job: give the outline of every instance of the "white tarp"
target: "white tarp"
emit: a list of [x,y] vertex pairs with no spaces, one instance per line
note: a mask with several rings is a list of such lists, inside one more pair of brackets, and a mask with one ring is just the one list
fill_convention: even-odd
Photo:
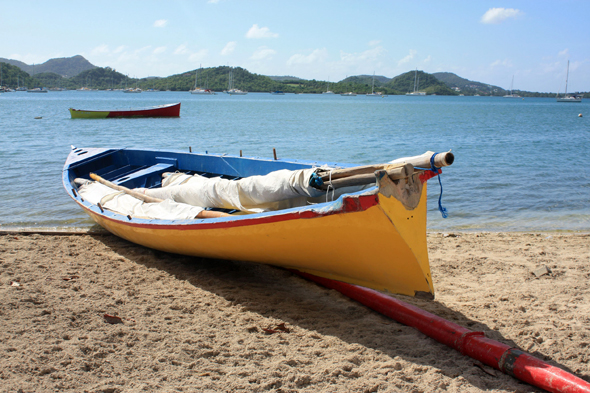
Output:
[[253,176],[236,180],[230,180],[219,178],[207,178],[199,175],[173,174],[164,181],[161,188],[147,189],[136,189],[135,191],[141,192],[149,196],[207,208],[212,207],[238,210],[255,213],[283,209],[288,207],[305,205],[307,198],[320,196],[326,193],[309,186],[309,181],[316,168],[291,171],[287,170],[275,171],[263,176]]
[[168,200],[158,203],[146,203],[120,191],[116,191],[108,187],[97,182],[89,182],[79,188],[78,192],[81,197],[93,204],[101,203],[102,208],[118,213],[138,218],[174,220],[193,219],[204,209],[198,206],[193,206]]

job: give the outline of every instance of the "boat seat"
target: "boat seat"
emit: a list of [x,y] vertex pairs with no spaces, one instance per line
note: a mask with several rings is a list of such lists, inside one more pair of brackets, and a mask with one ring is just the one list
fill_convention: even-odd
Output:
[[140,188],[138,187],[148,188],[161,183],[162,175],[165,172],[175,171],[176,169],[175,165],[170,163],[158,163],[151,166],[140,169],[131,173],[128,173],[123,176],[111,181],[114,183],[129,188]]

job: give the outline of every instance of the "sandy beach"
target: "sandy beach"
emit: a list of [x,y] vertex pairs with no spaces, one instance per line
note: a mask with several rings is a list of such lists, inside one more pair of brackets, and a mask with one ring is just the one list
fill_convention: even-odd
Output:
[[[136,392],[140,391],[213,392],[535,392],[539,390],[465,356],[404,325],[391,320],[335,292],[281,269],[257,264],[179,256],[146,249],[108,234],[61,235],[5,233],[0,235],[0,392]],[[590,234],[573,233],[429,233],[428,240],[436,297],[434,302],[399,296],[405,301],[472,330],[484,331],[486,336],[522,350],[590,382]]]

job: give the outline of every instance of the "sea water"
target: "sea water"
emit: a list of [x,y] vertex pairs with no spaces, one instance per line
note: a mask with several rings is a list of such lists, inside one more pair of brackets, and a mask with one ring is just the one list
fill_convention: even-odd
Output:
[[[185,151],[219,153],[271,158],[275,147],[278,157],[357,164],[382,163],[399,157],[418,155],[428,150],[439,152],[452,150],[456,158],[454,165],[443,169],[441,203],[448,211],[448,218],[443,219],[437,207],[441,189],[437,178],[428,181],[428,229],[434,231],[548,231],[553,230],[590,231],[590,98],[579,104],[560,103],[548,98],[507,99],[496,97],[398,96],[380,97],[327,95],[250,93],[244,96],[230,96],[222,93],[212,96],[191,95],[187,92],[144,92],[140,94],[124,94],[119,91],[66,91],[35,94],[22,92],[0,94],[0,228],[87,228],[94,223],[65,193],[61,180],[62,168],[71,146],[89,147],[177,149]],[[182,102],[180,118],[128,119],[71,119],[67,108],[102,110],[137,108]]]

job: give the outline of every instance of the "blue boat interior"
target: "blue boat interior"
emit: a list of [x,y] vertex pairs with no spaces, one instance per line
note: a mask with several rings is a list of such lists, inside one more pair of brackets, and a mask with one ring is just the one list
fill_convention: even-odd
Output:
[[[77,178],[90,179],[90,173],[94,173],[115,184],[129,188],[156,188],[161,186],[163,174],[167,172],[181,172],[189,174],[196,174],[210,178],[219,177],[231,180],[236,180],[246,176],[264,175],[276,170],[285,169],[293,170],[312,167],[312,163],[218,155],[150,150],[134,150],[126,149],[102,151],[85,157],[88,152],[83,149],[73,151],[81,158],[71,164],[68,169],[70,184],[76,189],[73,179]],[[236,210],[218,209],[214,210],[232,213]]]

